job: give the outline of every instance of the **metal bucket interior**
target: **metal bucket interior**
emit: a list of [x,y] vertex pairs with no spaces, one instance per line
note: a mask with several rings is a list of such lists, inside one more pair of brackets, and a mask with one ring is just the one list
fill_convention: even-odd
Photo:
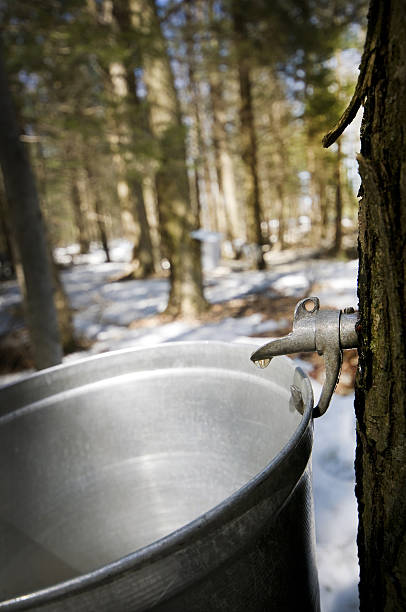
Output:
[[[203,342],[167,344],[152,348],[120,351],[38,373],[26,380],[0,390],[0,601],[16,598],[15,607],[28,593],[35,603],[36,592],[67,580],[97,580],[97,568],[107,568],[114,575],[115,562],[125,557],[128,567],[135,563],[140,549],[159,552],[160,543],[191,527],[187,525],[215,507],[215,517],[235,494],[240,495],[250,482],[283,458],[287,445],[294,446],[311,422],[312,394],[306,377],[285,358],[276,358],[266,370],[259,370],[249,360],[251,346]],[[304,399],[305,417],[300,414],[293,403],[290,389],[292,384],[300,388]]]

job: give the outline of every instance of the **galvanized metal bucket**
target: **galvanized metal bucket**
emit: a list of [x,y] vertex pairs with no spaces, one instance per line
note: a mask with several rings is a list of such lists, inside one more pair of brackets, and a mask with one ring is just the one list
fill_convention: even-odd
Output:
[[[120,351],[45,370],[0,391],[0,611],[13,610],[126,612],[148,610],[181,612],[319,610],[319,593],[315,559],[311,480],[312,419],[313,399],[309,379],[285,357],[276,357],[265,371],[257,368],[248,360],[254,346],[203,342],[168,344],[152,348]],[[292,396],[291,386],[300,391],[303,402],[299,406]]]

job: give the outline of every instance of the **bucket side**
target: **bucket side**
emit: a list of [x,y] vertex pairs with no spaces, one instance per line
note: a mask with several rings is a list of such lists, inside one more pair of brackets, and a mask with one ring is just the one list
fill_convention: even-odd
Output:
[[[78,579],[38,593],[31,598],[24,597],[0,605],[0,610],[28,610],[42,612],[92,612],[96,609],[101,612],[138,612],[155,609],[165,611],[193,610],[200,612],[219,609],[241,612],[248,610],[293,610],[290,604],[283,607],[283,600],[292,601],[292,580],[299,582],[296,591],[305,602],[317,601],[318,590],[312,536],[311,494],[309,464],[312,442],[312,422],[310,421],[295,447],[262,478],[254,479],[244,491],[239,491],[223,505],[214,509],[168,537],[109,567]],[[247,600],[254,598],[257,607],[247,607]],[[309,603],[306,610],[318,610]],[[223,608],[215,607],[220,600]]]
[[318,579],[315,555],[315,536],[310,463],[297,486],[279,514],[269,522],[250,544],[199,582],[168,601],[152,608],[156,612],[178,612],[183,609],[192,612],[204,612],[208,610],[221,610],[225,612],[291,612],[296,609],[305,612],[320,612]]
[[[99,379],[108,371],[111,376],[123,374],[123,370],[154,368],[158,371],[163,362],[175,368],[184,367],[198,368],[208,365],[224,369],[224,360],[237,371],[249,371],[263,381],[271,374],[288,389],[292,383],[302,391],[304,414],[302,418],[288,402],[277,413],[281,419],[286,412],[292,425],[292,437],[279,454],[258,474],[239,490],[210,511],[166,537],[118,561],[76,579],[0,604],[0,610],[35,610],[59,612],[73,611],[130,612],[153,609],[184,610],[195,610],[217,610],[215,601],[244,602],[243,607],[229,607],[224,610],[285,609],[264,607],[247,608],[245,596],[256,598],[259,607],[264,591],[268,601],[277,596],[266,584],[281,580],[278,573],[296,576],[308,557],[308,539],[299,526],[308,524],[309,468],[313,429],[311,414],[313,406],[309,380],[286,358],[275,359],[268,371],[258,371],[247,360],[251,347],[226,345],[218,343],[197,343],[192,345],[168,345],[146,355],[138,351],[123,352],[69,367],[65,380],[63,366],[35,377],[35,392],[42,396],[47,392],[52,393],[86,382],[92,385],[94,369]],[[187,598],[179,608],[169,606],[200,588],[210,592],[213,599]],[[310,562],[306,589],[310,593],[316,591],[313,567]],[[292,547],[287,542],[297,542],[296,561],[290,570],[286,564]],[[211,583],[218,572],[223,575],[223,583],[229,585],[225,591],[220,582]],[[286,511],[286,518],[281,522],[285,509],[291,507],[297,510]],[[287,595],[289,590],[287,586],[279,589]],[[23,396],[31,390],[26,383]],[[253,574],[247,567],[256,568]],[[217,585],[214,593],[210,585]],[[24,402],[18,405],[24,410]],[[255,579],[260,581],[255,588]]]

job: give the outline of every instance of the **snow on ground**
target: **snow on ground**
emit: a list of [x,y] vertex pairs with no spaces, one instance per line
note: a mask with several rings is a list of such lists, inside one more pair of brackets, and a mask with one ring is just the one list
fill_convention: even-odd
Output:
[[[219,322],[200,324],[196,322],[174,321],[151,327],[127,328],[134,320],[162,312],[165,308],[169,289],[167,279],[154,279],[109,283],[109,279],[125,270],[129,260],[131,245],[118,240],[112,249],[113,263],[103,263],[104,255],[96,248],[88,256],[79,256],[75,247],[57,250],[57,256],[61,262],[68,263],[73,259],[76,265],[64,271],[62,275],[65,286],[75,311],[74,322],[76,330],[94,342],[89,351],[70,355],[64,359],[70,361],[92,354],[132,346],[149,346],[164,342],[184,340],[215,340],[263,343],[270,339],[254,337],[266,331],[273,331],[287,324],[286,319],[277,321],[270,319],[264,321],[260,312],[238,318],[227,317]],[[323,612],[350,612],[358,610],[358,568],[356,552],[357,509],[354,494],[354,477],[353,468],[355,441],[355,425],[352,396],[340,397],[335,394],[327,413],[321,418],[315,420],[315,437],[313,455],[313,472],[318,568]],[[342,308],[357,305],[356,287],[357,261],[343,262],[314,259],[289,252],[285,257],[281,254],[270,260],[269,271],[231,271],[225,267],[216,269],[206,274],[205,296],[211,303],[221,302],[261,292],[271,296],[276,291],[299,298],[314,285],[314,294],[319,296],[321,305]],[[15,283],[9,282],[0,286],[0,334],[5,333],[12,321],[8,309],[20,301],[19,293]],[[320,393],[320,385],[312,380],[316,400]],[[17,377],[0,377],[0,384],[4,384]]]
[[[353,404],[354,398],[353,394],[346,396],[333,395],[333,400],[324,416],[315,420],[314,429],[313,466],[313,487],[315,510],[317,557],[322,607],[322,612],[354,612],[359,609],[358,592],[358,579],[359,573],[356,542],[357,518],[357,506],[354,492],[355,420]],[[320,385],[312,380],[316,399],[320,391]]]
[[[173,322],[150,328],[127,329],[127,325],[137,319],[162,312],[166,306],[169,287],[167,279],[136,280],[119,283],[107,283],[109,279],[126,270],[131,246],[121,240],[112,250],[114,263],[101,263],[101,253],[97,251],[85,256],[75,255],[75,261],[82,263],[63,272],[63,280],[76,313],[74,319],[76,330],[95,342],[91,349],[92,353],[138,345],[153,345],[160,341],[193,340],[214,338],[226,341],[234,341],[240,336],[255,335],[263,332],[271,322],[263,322],[260,315],[238,319],[226,319],[218,323],[201,326],[196,323]],[[329,260],[317,260],[299,259],[284,264],[280,256],[278,265],[266,271],[231,271],[223,266],[206,274],[205,295],[212,304],[243,297],[253,293],[278,291],[286,295],[301,297],[313,284],[317,283],[317,292],[322,304],[341,308],[357,305],[356,288],[357,262],[336,262]],[[59,257],[63,260],[63,254],[59,248]]]

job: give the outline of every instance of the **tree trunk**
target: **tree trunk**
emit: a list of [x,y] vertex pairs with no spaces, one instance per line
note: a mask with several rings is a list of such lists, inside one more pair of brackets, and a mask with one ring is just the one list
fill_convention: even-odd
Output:
[[161,263],[161,239],[159,227],[158,209],[155,176],[154,169],[151,167],[146,170],[146,172],[143,178],[143,191],[152,245],[154,265],[157,273],[162,272]]
[[[317,231],[317,227],[320,221],[319,214],[320,207],[318,185],[318,174],[320,170],[318,166],[314,149],[315,143],[308,135],[305,155],[306,155],[307,168],[309,173],[308,194],[311,202],[309,214],[312,234]],[[319,143],[317,143],[318,147]]]
[[53,285],[51,265],[49,260],[45,234],[35,181],[29,160],[20,138],[19,130],[2,58],[0,58],[0,160],[3,173],[6,193],[16,241],[20,252],[24,273],[26,289],[27,321],[31,339],[35,365],[39,369],[61,363],[62,353],[56,311],[53,298]]
[[1,184],[0,189],[0,230],[2,235],[1,248],[1,256],[5,258],[5,262],[7,267],[2,269],[2,280],[7,280],[15,275],[15,265],[10,224],[8,223],[7,214],[6,197]]
[[194,125],[191,149],[191,155],[193,159],[193,180],[196,204],[196,217],[199,221],[202,209],[202,202],[200,184],[200,178],[201,162],[203,158],[202,133],[201,124],[200,97],[199,86],[196,80],[196,64],[195,49],[193,33],[195,22],[195,16],[191,0],[186,0],[185,9],[186,29],[185,39],[187,51],[188,64],[188,86],[191,110]]
[[77,341],[74,328],[71,306],[63,285],[58,268],[53,258],[51,249],[49,247],[49,258],[51,262],[54,291],[54,298],[55,306],[57,311],[58,325],[63,350],[65,354],[70,353],[81,347],[80,342]]
[[403,0],[371,0],[367,35],[362,66],[368,64],[363,100],[366,96],[359,161],[363,192],[359,213],[359,300],[361,325],[360,342],[360,372],[356,387],[357,440],[356,466],[356,490],[359,508],[359,523],[358,542],[360,566],[360,599],[362,612],[406,611],[406,412],[405,408],[406,386],[406,225],[406,61],[405,8]]
[[[144,278],[154,273],[153,251],[145,207],[142,183],[131,166],[134,162],[134,144],[131,140],[133,130],[129,123],[121,117],[116,119],[117,129],[112,141],[113,157],[117,169],[119,180],[117,188],[117,192],[123,208],[124,224],[128,229],[134,242],[132,263],[134,268],[132,276],[139,278]],[[135,86],[130,90],[129,85],[133,71],[129,70],[122,62],[112,62],[110,66],[110,74],[114,93],[121,105],[121,116],[123,112],[123,108],[127,107],[127,115],[131,107],[136,119],[137,117],[138,103],[136,99]],[[125,148],[127,160],[121,152]]]
[[[136,145],[133,124],[145,120],[140,114],[140,107],[136,87],[135,70],[138,66],[133,63],[132,54],[126,54],[123,61],[112,61],[108,66],[116,111],[112,122],[114,126],[109,140],[112,148],[114,165],[116,169],[118,179],[117,186],[117,194],[122,207],[122,224],[128,235],[134,243],[132,261],[133,271],[124,278],[144,278],[152,274],[158,265],[154,260],[152,243],[145,205],[142,180],[139,178],[136,166]],[[121,46],[121,51],[128,45],[131,28],[129,5],[129,0],[111,0],[104,2],[103,11],[103,21],[110,23],[117,43]],[[94,2],[88,0],[88,9],[93,16],[97,17],[97,8]]]
[[[212,120],[212,137],[217,179],[224,216],[227,222],[227,234],[229,239],[245,238],[245,227],[243,217],[240,211],[236,195],[233,161],[230,153],[225,125],[226,125],[226,113],[224,97],[224,74],[220,74],[219,67],[221,62],[220,49],[220,41],[216,35],[212,35],[208,43],[209,48],[206,53],[209,58],[207,72]],[[209,0],[208,12],[210,23],[214,23],[216,18],[213,0]]]
[[357,421],[356,482],[359,516],[358,543],[360,570],[360,612],[390,612],[406,610],[406,348],[406,109],[406,48],[404,0],[370,0],[367,34],[358,81],[352,100],[335,128],[324,137],[323,144],[327,147],[337,139],[352,120],[363,101],[365,105],[361,136],[361,152],[358,159],[362,182],[359,212],[359,266],[358,287],[360,320],[359,329],[359,371],[356,382],[355,407]]
[[327,235],[328,223],[328,203],[326,191],[326,185],[325,181],[323,177],[318,177],[317,187],[319,204],[320,226],[320,239],[324,241]]
[[89,238],[87,234],[83,208],[78,178],[77,177],[77,170],[73,169],[70,181],[71,199],[75,220],[76,227],[78,232],[79,245],[81,254],[85,254],[89,252],[90,242]]
[[159,146],[160,156],[160,165],[156,175],[157,196],[162,242],[171,266],[171,286],[167,312],[173,315],[196,316],[208,307],[204,298],[201,266],[200,245],[190,234],[198,224],[190,202],[189,186],[186,165],[185,136],[172,71],[167,53],[165,40],[161,31],[154,0],[132,0],[131,4],[134,27],[151,36],[151,43],[143,54],[144,79],[146,86],[151,130]]
[[[45,225],[44,230],[48,253],[48,257],[51,264],[54,294],[54,302],[57,313],[58,325],[61,342],[64,354],[70,353],[80,348],[80,344],[77,340],[74,327],[71,306],[63,285],[61,279],[59,270],[53,256],[53,249],[51,237]],[[47,188],[47,174],[46,161],[42,145],[38,137],[35,149],[37,159],[39,163],[37,167],[38,178],[41,190],[41,202],[44,212],[49,210]],[[70,175],[74,181],[78,191],[77,195],[79,207],[79,222],[82,226],[78,233],[82,232],[82,239],[85,243],[81,245],[82,252],[88,252],[90,242],[88,238],[84,220],[84,212],[80,203],[82,203],[77,169]],[[66,148],[67,157],[71,164],[76,162],[72,155],[72,141]],[[24,275],[20,273],[17,277],[21,286],[24,286],[24,296],[26,293]]]
[[84,165],[90,188],[91,193],[93,197],[94,207],[99,237],[106,257],[106,262],[111,262],[105,220],[103,212],[103,205],[96,179],[94,175],[92,167],[88,159],[85,159]]
[[284,189],[284,185],[282,181],[278,181],[276,186],[276,190],[278,194],[279,202],[278,227],[278,241],[281,250],[284,250],[286,246],[285,241],[285,215],[286,201]]
[[[247,238],[249,243],[255,244],[260,248],[263,242],[261,228],[261,209],[259,185],[257,154],[257,139],[255,130],[252,94],[251,69],[246,47],[246,34],[244,16],[239,0],[233,0],[233,24],[237,57],[240,92],[240,123],[242,146],[242,158],[245,168],[247,227]],[[259,270],[266,267],[262,252],[258,249],[257,266]]]
[[99,235],[100,239],[106,258],[106,262],[110,263],[111,261],[110,253],[106,228],[106,225],[104,219],[104,215],[102,210],[102,206],[100,198],[96,194],[95,199],[95,210],[96,216]]
[[135,268],[134,272],[134,276],[144,278],[154,273],[154,269],[153,252],[152,243],[145,205],[143,185],[140,179],[133,178],[131,182],[132,186],[132,191],[135,197],[135,206],[137,219],[140,227],[139,237],[137,243],[133,246],[132,262]]
[[[135,269],[134,276],[145,277],[160,269],[160,259],[159,248],[157,249],[148,215],[146,201],[148,197],[148,189],[146,177],[147,169],[145,165],[142,169],[143,177],[138,177],[134,167],[128,182],[135,197],[135,206],[136,216],[140,227],[138,239],[133,248],[133,264]],[[131,135],[132,145],[131,160],[133,165],[136,160],[138,144],[134,135],[131,123],[138,123],[138,130],[143,130],[143,138],[150,141],[152,136],[149,122],[149,118],[144,105],[140,100],[137,90],[137,78],[134,71],[139,67],[133,60],[133,53],[123,61],[123,73],[125,77],[124,89],[125,93],[124,100],[127,106],[128,118],[127,133]],[[135,34],[131,18],[130,0],[113,0],[112,7],[114,16],[125,45],[129,38],[135,39]],[[134,43],[134,48],[139,52],[138,48]]]
[[222,200],[222,205],[224,209],[224,215],[227,221],[227,234],[230,239],[245,238],[245,230],[236,197],[233,164],[227,142],[227,138],[224,126],[224,112],[222,108],[224,103],[222,97],[222,86],[219,74],[212,69],[209,73],[210,97],[212,116],[212,129],[213,147],[215,160],[217,179]]
[[[192,0],[187,0],[185,8],[186,30],[185,39],[187,51],[188,79],[189,83],[191,112],[194,123],[194,151],[195,181],[195,189],[197,205],[196,214],[196,219],[201,226],[220,232],[225,236],[230,237],[230,226],[221,187],[220,178],[217,166],[217,159],[213,160],[207,138],[203,134],[202,125],[207,125],[208,117],[204,114],[204,106],[201,102],[202,96],[199,87],[199,80],[196,76],[197,64],[196,57],[203,51],[195,49],[193,32],[197,21]],[[200,185],[200,176],[204,179],[206,198],[204,198]],[[206,206],[201,206],[204,201]]]

